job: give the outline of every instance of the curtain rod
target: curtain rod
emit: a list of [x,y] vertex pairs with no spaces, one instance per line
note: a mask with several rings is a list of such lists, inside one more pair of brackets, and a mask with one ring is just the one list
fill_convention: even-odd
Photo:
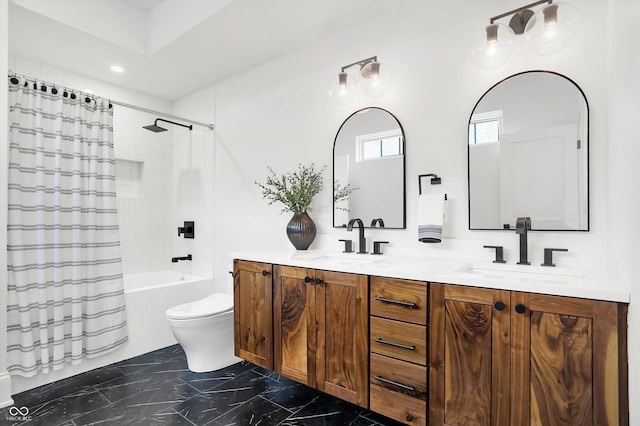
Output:
[[[108,99],[110,103],[120,106],[140,111],[173,119],[182,121],[201,126],[206,127],[210,130],[214,130],[214,126],[213,123],[204,123],[162,112],[119,101],[111,99]],[[96,98],[96,95],[72,89],[65,86],[48,82],[21,74],[18,74],[10,71],[8,75],[10,77],[22,77],[26,80],[36,83],[37,82],[54,87],[62,88],[71,91],[79,92],[89,97]]]
[[214,126],[212,123],[208,124],[169,114],[153,110],[122,102],[110,99],[111,104],[122,106],[140,111],[162,116],[174,119],[209,128],[210,130],[214,130]]

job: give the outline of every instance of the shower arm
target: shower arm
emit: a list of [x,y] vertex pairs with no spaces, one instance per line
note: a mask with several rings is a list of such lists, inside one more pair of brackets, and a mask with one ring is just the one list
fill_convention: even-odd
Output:
[[167,120],[160,118],[158,118],[154,121],[154,125],[157,126],[157,122],[160,121],[176,125],[187,128],[191,131],[193,129],[193,125],[187,125],[179,123],[173,121]]

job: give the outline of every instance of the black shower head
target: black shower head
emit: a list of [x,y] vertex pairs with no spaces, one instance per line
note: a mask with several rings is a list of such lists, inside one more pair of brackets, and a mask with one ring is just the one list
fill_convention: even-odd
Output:
[[[166,131],[168,130],[162,127],[161,127],[154,123],[155,124],[144,126],[142,127],[153,132],[161,132]],[[157,121],[156,122],[157,124]]]
[[157,125],[158,121],[161,121],[172,124],[188,128],[190,130],[192,130],[193,125],[186,125],[179,123],[178,123],[171,121],[158,118],[154,122],[154,124],[146,126],[143,126],[143,128],[157,133],[160,132],[167,131],[167,129],[159,126]]

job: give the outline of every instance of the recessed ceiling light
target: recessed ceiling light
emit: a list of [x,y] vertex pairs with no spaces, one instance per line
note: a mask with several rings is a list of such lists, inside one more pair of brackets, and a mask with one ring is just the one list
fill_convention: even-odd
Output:
[[114,72],[119,73],[123,73],[124,71],[125,70],[121,67],[117,65],[113,65],[109,68]]

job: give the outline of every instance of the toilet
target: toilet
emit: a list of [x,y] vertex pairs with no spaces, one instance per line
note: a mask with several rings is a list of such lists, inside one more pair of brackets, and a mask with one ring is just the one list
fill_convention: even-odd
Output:
[[167,310],[166,315],[173,334],[185,352],[189,370],[196,372],[206,372],[220,369],[242,360],[234,356],[233,313],[233,295],[221,293],[215,293],[205,298],[189,303],[178,305]]

